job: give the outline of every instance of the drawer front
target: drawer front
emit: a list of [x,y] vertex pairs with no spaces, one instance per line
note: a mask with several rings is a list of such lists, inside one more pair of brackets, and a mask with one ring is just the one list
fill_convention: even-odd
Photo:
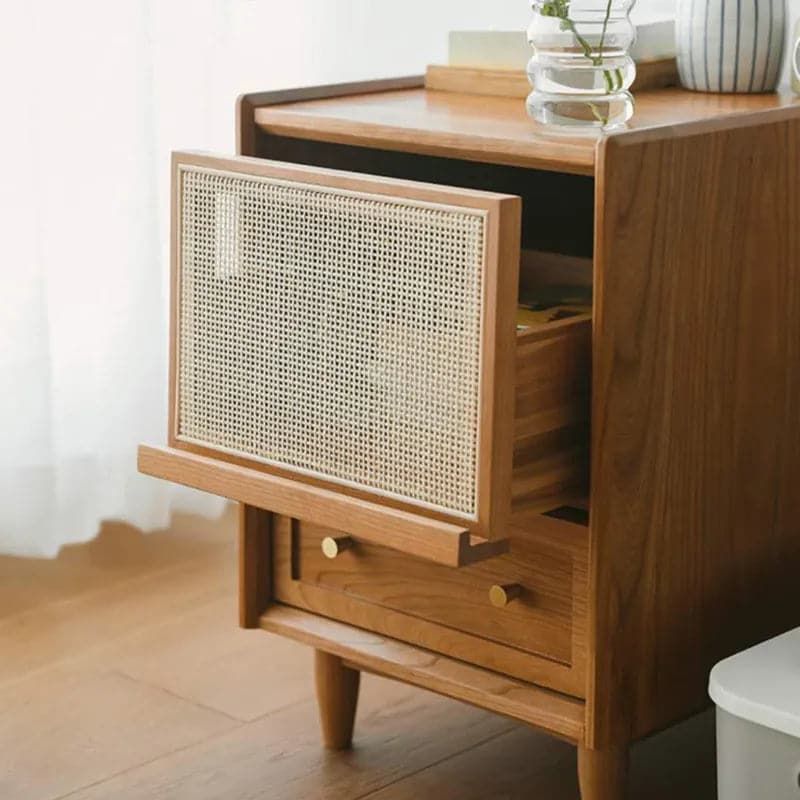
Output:
[[485,539],[503,531],[510,510],[514,365],[514,314],[519,254],[519,198],[373,178],[254,159],[175,154],[173,181],[173,317],[171,446],[199,448],[296,477],[463,525]]
[[[440,566],[383,547],[341,538],[344,534],[325,527],[277,516],[274,525],[276,599],[510,674],[580,696],[583,695],[586,576],[585,528],[542,516],[544,531],[512,529],[510,554],[457,570]],[[496,607],[490,600],[490,589],[503,586],[511,599],[505,607]],[[325,538],[338,539],[344,547],[332,560],[322,552]]]

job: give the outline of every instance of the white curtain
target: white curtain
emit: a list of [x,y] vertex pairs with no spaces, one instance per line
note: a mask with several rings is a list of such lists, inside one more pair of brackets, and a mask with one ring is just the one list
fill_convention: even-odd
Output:
[[[169,151],[178,147],[232,152],[234,99],[239,92],[422,72],[426,64],[446,58],[446,34],[450,28],[524,28],[531,16],[527,0],[206,0],[43,0],[27,3],[0,0],[0,461],[0,552],[52,556],[62,544],[93,538],[103,518],[124,519],[147,530],[167,525],[171,511],[180,505],[203,514],[218,514],[222,502],[136,475],[135,444],[165,439],[168,177]],[[670,7],[672,0],[642,0],[640,7]]]
[[[158,49],[155,45],[153,7],[143,2],[62,2],[3,5],[0,32],[0,95],[4,112],[0,133],[0,305],[0,551],[28,555],[54,555],[62,544],[92,538],[103,518],[121,518],[147,529],[166,525],[171,507],[182,500],[200,512],[215,513],[222,501],[178,491],[135,473],[135,448],[138,441],[162,442],[165,434],[165,307],[163,210],[158,200],[158,172],[166,162],[159,138],[167,122],[155,92]],[[198,140],[207,141],[206,131],[198,125]],[[194,70],[198,65],[185,63],[179,69]],[[209,93],[196,99],[204,107]]]
[[23,3],[0,2],[0,505],[0,553],[53,556],[63,544],[93,538],[102,519],[123,519],[145,529],[164,527],[176,505],[209,515],[221,511],[221,501],[136,475],[135,452],[137,442],[163,442],[166,435],[168,170],[170,149],[187,148],[233,151],[234,101],[239,92],[348,79],[414,73],[444,56],[447,29],[454,25],[523,24],[528,15],[523,0],[507,0],[504,14],[482,2],[420,2],[221,0],[58,0]]

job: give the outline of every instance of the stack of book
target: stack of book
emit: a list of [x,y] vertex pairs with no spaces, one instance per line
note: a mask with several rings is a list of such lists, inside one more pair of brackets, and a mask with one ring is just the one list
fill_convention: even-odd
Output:
[[[524,70],[532,54],[525,31],[457,30],[449,33],[449,65],[490,69]],[[670,16],[651,19],[636,25],[637,32],[636,41],[630,52],[636,63],[672,59],[676,56],[674,22]]]
[[[447,65],[430,65],[427,70],[426,85],[428,89],[522,98],[526,97],[530,90],[526,67],[532,53],[525,31],[461,30],[449,32],[449,59]],[[637,91],[672,86],[678,84],[675,41],[674,21],[671,17],[649,18],[637,24],[637,38],[631,52],[637,66],[637,78],[632,88]]]

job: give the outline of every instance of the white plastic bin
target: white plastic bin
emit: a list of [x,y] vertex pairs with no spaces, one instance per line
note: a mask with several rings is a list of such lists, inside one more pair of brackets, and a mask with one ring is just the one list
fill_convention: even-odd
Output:
[[800,628],[749,649],[718,664],[711,672],[709,692],[717,707],[718,800],[800,800]]

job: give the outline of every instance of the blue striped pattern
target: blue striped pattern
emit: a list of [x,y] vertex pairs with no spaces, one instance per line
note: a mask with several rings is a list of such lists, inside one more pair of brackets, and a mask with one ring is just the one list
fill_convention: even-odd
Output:
[[747,93],[773,91],[778,84],[783,53],[786,21],[785,0],[678,0],[676,35],[678,66],[682,85],[686,88],[699,91]]

